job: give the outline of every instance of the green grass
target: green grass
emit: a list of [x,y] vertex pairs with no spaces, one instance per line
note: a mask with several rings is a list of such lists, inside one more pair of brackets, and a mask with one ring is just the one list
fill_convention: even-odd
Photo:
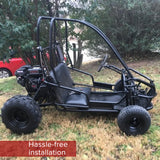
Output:
[[16,80],[15,76],[12,76],[14,77],[10,77],[5,79],[0,79],[0,95],[4,94],[5,93],[21,93],[23,89],[24,92],[24,88],[19,85]]
[[[26,135],[19,135],[13,134],[10,130],[6,129],[4,125],[0,119],[0,140],[67,140],[65,141],[75,140],[77,144],[77,154],[76,158],[67,158],[65,159],[88,160],[116,160],[114,159],[121,160],[127,159],[130,160],[138,159],[147,160],[156,160],[160,159],[160,95],[160,61],[155,61],[143,63],[139,62],[132,68],[134,68],[150,76],[155,80],[158,96],[153,100],[154,108],[150,112],[152,119],[152,124],[150,128],[145,135],[137,136],[135,137],[131,136],[127,136],[119,130],[117,123],[117,115],[111,114],[80,113],[66,112],[60,112],[56,110],[52,107],[50,108],[42,109],[42,120],[39,126],[34,133]],[[0,80],[0,101],[1,107],[8,98],[17,94],[27,94],[21,86],[17,84],[15,77],[12,77],[4,80]],[[119,78],[115,73],[111,74],[110,71],[104,70],[100,73],[93,72],[99,67],[95,64],[90,67],[87,66],[85,69],[90,72],[95,76],[96,76],[96,80],[107,82],[111,81],[116,82]],[[90,78],[83,76],[78,77],[74,72],[73,77],[77,82],[91,83]],[[55,158],[47,158],[50,159],[57,159]],[[29,158],[34,160],[36,158]],[[20,158],[14,158],[18,160]],[[27,160],[27,158],[22,158]]]

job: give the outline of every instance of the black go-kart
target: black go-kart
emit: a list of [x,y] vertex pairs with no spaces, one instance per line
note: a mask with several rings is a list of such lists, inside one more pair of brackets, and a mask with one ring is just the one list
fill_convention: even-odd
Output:
[[[27,65],[23,66],[16,71],[17,82],[26,88],[28,95],[17,95],[7,100],[2,109],[2,122],[13,132],[19,134],[25,134],[33,132],[38,126],[41,120],[41,112],[40,107],[51,106],[55,106],[57,110],[64,111],[89,112],[114,112],[118,113],[117,123],[121,131],[125,132],[126,134],[135,136],[137,135],[144,134],[149,128],[151,124],[151,118],[148,110],[153,108],[151,101],[156,95],[155,86],[153,80],[133,69],[128,67],[121,57],[119,53],[105,34],[97,27],[85,21],[79,21],[81,20],[41,16],[38,20],[37,25],[37,53],[38,65],[30,66],[32,65]],[[76,68],[72,63],[72,59],[69,53],[70,47],[69,39],[71,39],[70,34],[72,30],[86,30],[87,27],[100,36],[109,47],[122,66],[122,68],[117,67],[114,65],[110,65],[106,62],[109,54],[106,55],[100,65],[98,71],[101,71],[102,68],[112,70],[120,75],[120,79],[114,84],[103,82],[98,82],[94,80],[96,78],[91,74]],[[92,84],[83,84],[74,82],[70,73],[72,71],[80,73],[90,77]],[[40,37],[40,33],[44,31],[39,29],[44,25],[41,25],[43,21],[48,22],[48,35],[49,41],[47,47],[42,47]],[[62,47],[66,47],[67,58],[68,62],[65,62]],[[61,25],[63,36],[61,36],[59,29]],[[65,39],[60,42],[58,41],[60,36]],[[74,29],[72,24],[78,24]],[[79,29],[80,25],[84,26],[83,28]],[[137,78],[133,75],[137,75],[141,78]]]

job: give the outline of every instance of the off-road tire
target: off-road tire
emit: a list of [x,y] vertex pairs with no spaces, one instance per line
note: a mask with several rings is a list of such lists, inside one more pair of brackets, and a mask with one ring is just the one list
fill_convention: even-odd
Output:
[[139,106],[135,105],[131,105],[131,106],[126,107],[121,110],[118,116],[117,121],[119,127],[122,131],[126,133],[126,135],[132,135],[134,136],[144,134],[149,128],[151,124],[151,118],[149,113],[143,108]]
[[7,100],[2,109],[2,121],[6,126],[8,128],[13,132],[19,134],[23,134],[32,133],[38,126],[40,122],[41,118],[41,111],[37,103],[30,97],[29,96],[17,95]]

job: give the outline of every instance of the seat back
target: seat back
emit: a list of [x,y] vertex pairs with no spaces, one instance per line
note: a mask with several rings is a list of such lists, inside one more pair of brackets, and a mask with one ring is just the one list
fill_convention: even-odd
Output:
[[[58,82],[60,85],[64,85],[63,86],[72,88],[73,86],[73,82],[70,75],[69,71],[65,63],[60,63],[55,67],[55,71],[57,82],[58,80],[57,84]],[[71,91],[69,90],[64,89],[57,87],[55,87],[55,91],[57,99],[58,99],[59,103],[64,103],[66,100],[68,96]]]

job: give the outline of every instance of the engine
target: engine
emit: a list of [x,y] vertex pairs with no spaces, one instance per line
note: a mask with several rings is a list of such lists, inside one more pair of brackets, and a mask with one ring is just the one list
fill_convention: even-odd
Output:
[[29,94],[32,94],[36,92],[42,82],[43,77],[42,74],[42,69],[38,66],[33,66],[33,67],[29,65],[24,65],[26,66],[23,66],[17,70],[16,70],[15,74],[17,78],[17,82],[24,87],[25,87]]

